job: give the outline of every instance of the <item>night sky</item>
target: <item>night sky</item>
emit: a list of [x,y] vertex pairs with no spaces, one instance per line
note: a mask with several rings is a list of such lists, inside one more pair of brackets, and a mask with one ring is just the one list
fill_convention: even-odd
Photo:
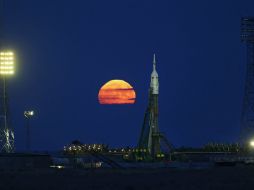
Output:
[[[105,143],[111,146],[136,146],[148,100],[148,91],[152,69],[152,56],[155,52],[157,56],[157,70],[159,74],[160,85],[159,106],[159,126],[161,130],[175,146],[201,146],[208,142],[234,142],[238,139],[240,128],[240,121],[246,64],[246,48],[240,41],[240,16],[254,16],[254,0],[233,1],[225,0],[120,0],[22,0],[9,0],[5,2],[4,13],[4,27],[2,31],[5,47],[15,50],[17,57],[17,74],[8,80],[12,124],[15,130],[16,149],[20,151],[25,149],[25,123],[23,114],[24,110],[31,109],[35,110],[36,115],[31,121],[33,150],[60,150],[65,145],[76,139],[84,143]],[[136,91],[137,98],[135,105],[100,105],[97,97],[100,86],[112,79],[121,79],[130,83]]]

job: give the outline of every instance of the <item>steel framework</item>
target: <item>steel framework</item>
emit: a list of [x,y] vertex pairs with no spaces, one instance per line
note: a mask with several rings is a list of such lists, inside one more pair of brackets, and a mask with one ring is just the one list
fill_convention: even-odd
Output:
[[158,95],[154,95],[150,92],[152,91],[150,88],[149,93],[149,101],[148,106],[145,113],[143,124],[140,137],[139,139],[138,146],[139,149],[147,149],[153,157],[154,157],[161,152],[160,147],[160,134],[158,124]]
[[245,17],[241,19],[241,41],[246,44],[247,50],[247,69],[246,73],[245,86],[243,104],[241,120],[241,142],[245,144],[250,142],[249,141],[254,138],[254,17]]
[[11,126],[11,122],[10,118],[8,101],[7,90],[7,88],[5,76],[2,76],[0,80],[0,123],[0,152],[2,152],[9,153],[14,152],[14,134],[13,130]]

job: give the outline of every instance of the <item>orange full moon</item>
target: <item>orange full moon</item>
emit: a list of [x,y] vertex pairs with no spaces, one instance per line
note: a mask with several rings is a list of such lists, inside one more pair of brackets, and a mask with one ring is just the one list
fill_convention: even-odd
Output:
[[128,83],[123,80],[110,80],[110,81],[104,84],[101,88],[98,95],[99,103],[102,104],[134,104],[135,102],[136,94],[132,86]]

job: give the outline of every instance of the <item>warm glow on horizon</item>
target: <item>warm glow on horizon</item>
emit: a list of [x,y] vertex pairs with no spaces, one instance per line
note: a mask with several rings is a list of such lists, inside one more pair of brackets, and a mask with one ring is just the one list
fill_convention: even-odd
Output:
[[135,103],[136,94],[132,86],[128,83],[122,80],[110,80],[110,81],[103,85],[100,90],[98,96],[100,104],[131,104]]

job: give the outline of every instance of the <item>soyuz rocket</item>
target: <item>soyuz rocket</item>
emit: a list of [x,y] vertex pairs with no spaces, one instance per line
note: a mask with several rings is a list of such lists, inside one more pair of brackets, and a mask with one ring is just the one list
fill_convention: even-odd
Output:
[[158,123],[158,105],[159,85],[159,79],[158,74],[156,70],[156,58],[154,53],[153,58],[153,70],[151,74],[150,88],[149,91],[149,123],[149,127],[148,148],[149,151],[153,157],[161,153],[160,142],[160,135]]
[[142,149],[146,149],[150,154],[153,158],[155,158],[161,153],[160,140],[161,136],[158,125],[158,105],[159,85],[159,79],[158,74],[156,70],[156,58],[154,53],[153,58],[153,70],[151,74],[151,77],[149,91],[149,100],[148,105],[146,110],[143,124],[138,144],[138,148],[144,150]]

